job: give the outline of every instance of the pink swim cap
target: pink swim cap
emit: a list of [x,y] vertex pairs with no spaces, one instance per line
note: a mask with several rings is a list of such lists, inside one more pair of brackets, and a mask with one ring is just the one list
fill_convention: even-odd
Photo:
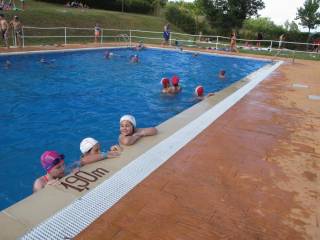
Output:
[[64,160],[64,155],[59,153],[55,151],[45,151],[41,156],[40,160],[43,167],[47,172],[50,172],[54,166],[58,165],[60,163]]
[[173,76],[172,79],[172,83],[175,87],[176,86],[179,84],[180,78],[177,76]]
[[170,80],[167,78],[162,78],[161,80],[161,84],[165,87],[166,87],[170,84]]
[[204,92],[204,90],[203,86],[199,85],[200,86],[197,86],[195,90],[195,94],[198,96],[203,96]]

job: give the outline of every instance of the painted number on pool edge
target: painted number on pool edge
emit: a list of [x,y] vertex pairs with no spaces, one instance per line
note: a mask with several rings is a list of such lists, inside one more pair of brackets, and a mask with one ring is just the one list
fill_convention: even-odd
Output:
[[96,182],[98,179],[102,177],[109,172],[108,170],[101,168],[97,168],[97,169],[91,172],[79,171],[72,175],[64,179],[65,182],[62,181],[61,183],[66,189],[71,188],[81,192],[84,190],[89,190],[89,187],[90,183]]

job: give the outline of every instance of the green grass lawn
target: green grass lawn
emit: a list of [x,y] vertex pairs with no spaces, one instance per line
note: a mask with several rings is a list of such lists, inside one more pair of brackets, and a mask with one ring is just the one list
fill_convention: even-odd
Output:
[[[168,22],[164,19],[166,18],[147,15],[128,13],[124,13],[113,11],[90,9],[66,8],[61,5],[47,3],[30,0],[26,0],[26,9],[23,11],[7,11],[3,12],[7,20],[11,20],[14,15],[18,15],[20,18],[24,26],[45,27],[62,27],[85,28],[94,28],[95,24],[99,23],[100,27],[111,29],[136,29],[163,32],[163,26]],[[41,35],[54,36],[64,36],[64,30],[26,30],[25,35],[28,36]],[[26,45],[39,44],[43,44],[64,43],[64,37],[60,38],[42,39],[26,39]],[[82,31],[80,30],[68,30],[68,34],[73,35],[78,35],[93,36],[93,30]],[[94,38],[70,38],[67,43],[80,42],[92,42]],[[171,25],[172,31],[182,32],[180,29],[173,25]],[[109,32],[105,34],[111,35],[119,34],[119,32]],[[149,34],[141,34],[138,36],[149,36]],[[17,7],[19,7],[20,2],[18,2]],[[162,37],[160,33],[157,37]],[[111,39],[105,38],[106,41]],[[13,42],[11,38],[9,42]],[[125,33],[129,35],[128,32],[123,32]]]

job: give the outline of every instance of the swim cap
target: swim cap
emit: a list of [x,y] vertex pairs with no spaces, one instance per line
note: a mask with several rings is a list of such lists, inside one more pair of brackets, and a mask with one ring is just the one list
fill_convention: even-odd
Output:
[[167,78],[162,78],[161,80],[161,84],[165,87],[169,85],[170,84],[170,80]]
[[222,70],[221,69],[220,74],[224,76],[226,71],[224,70]]
[[93,138],[89,137],[84,139],[83,139],[80,144],[80,152],[81,150],[82,154],[84,154],[91,150],[95,144],[96,145],[99,142]]
[[203,96],[204,92],[204,90],[203,86],[199,85],[200,86],[197,86],[195,90],[195,94],[198,96]]
[[134,127],[136,127],[136,122],[135,118],[131,115],[125,115],[121,117],[120,122],[121,124],[122,121],[126,121],[125,120],[130,122],[133,126]]
[[173,76],[172,79],[172,84],[174,85],[178,85],[180,80],[181,79],[177,76]]
[[43,153],[40,158],[41,162],[42,165],[44,169],[48,172],[50,172],[54,166],[58,165],[58,164],[64,160],[64,155],[59,153],[55,151],[47,151]]

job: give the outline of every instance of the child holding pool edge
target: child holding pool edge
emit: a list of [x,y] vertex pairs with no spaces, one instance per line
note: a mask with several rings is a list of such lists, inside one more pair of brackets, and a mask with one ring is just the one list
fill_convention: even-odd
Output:
[[45,171],[46,171],[46,175],[43,176],[35,180],[34,184],[33,185],[33,192],[36,192],[42,189],[46,186],[48,185],[52,185],[57,182],[60,178],[64,177],[65,173],[64,168],[65,170],[64,159],[64,155],[59,153],[55,151],[46,151],[40,156],[41,163]]
[[121,117],[120,122],[120,128],[119,143],[122,145],[132,145],[136,142],[141,138],[147,136],[152,136],[157,134],[157,130],[155,127],[145,128],[136,128],[136,122],[135,118],[131,115],[125,115]]
[[199,85],[195,88],[194,94],[195,92],[195,97],[196,95],[197,99],[202,100],[211,96],[215,95],[215,93],[208,93],[205,97],[204,94],[204,90],[203,86]]
[[106,159],[120,156],[121,151],[121,147],[118,145],[113,145],[108,152],[105,153],[101,152],[101,148],[100,143],[95,139],[90,137],[86,137],[88,138],[83,139],[80,144],[80,150],[82,154],[81,158],[80,159],[80,165],[83,166],[89,164]]

